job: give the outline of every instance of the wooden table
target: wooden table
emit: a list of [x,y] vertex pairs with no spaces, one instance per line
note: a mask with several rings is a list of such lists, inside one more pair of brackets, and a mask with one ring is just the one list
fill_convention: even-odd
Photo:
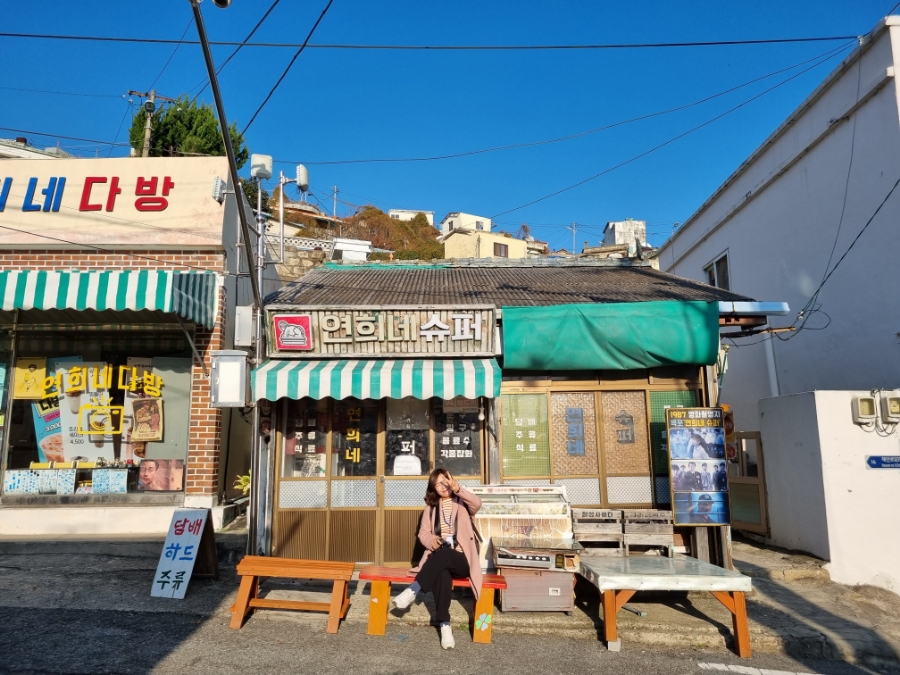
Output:
[[749,658],[751,653],[745,594],[752,589],[750,577],[683,555],[677,555],[673,558],[646,556],[591,558],[582,557],[580,574],[600,591],[602,601],[605,638],[612,648],[619,646],[616,622],[616,613],[638,591],[708,591],[715,597],[731,612],[737,652],[740,657]]

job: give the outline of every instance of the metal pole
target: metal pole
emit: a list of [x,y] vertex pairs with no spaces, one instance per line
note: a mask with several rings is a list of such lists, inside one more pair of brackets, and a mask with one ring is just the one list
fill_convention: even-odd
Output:
[[[231,181],[234,191],[243,244],[257,316],[254,346],[256,366],[263,360],[261,320],[262,311],[261,284],[258,276],[253,273],[255,269],[249,227],[240,194],[241,185],[223,103],[199,4],[199,0],[189,0],[200,40],[216,108],[228,162]],[[258,405],[254,405],[253,426],[251,437],[251,470],[253,478],[252,485],[258,487],[260,483],[260,445]],[[251,488],[251,498],[248,519],[248,552],[255,553],[253,549],[257,541],[257,533],[256,520],[259,509],[259,500],[258,489]]]
[[[255,555],[262,555],[266,553],[266,529],[265,524],[267,508],[269,461],[269,453],[267,447],[265,468],[262,461],[261,416],[259,406],[255,404],[253,414],[253,435],[257,448],[257,472],[253,481],[257,495],[256,504],[257,508],[252,515],[255,520]],[[256,221],[258,234],[257,247],[256,278],[258,287],[262,288],[264,284],[264,272],[266,263],[265,234],[266,229],[265,218],[262,211],[262,179],[257,178],[257,210]],[[258,365],[264,353],[263,334],[263,305],[258,303],[256,312],[255,335],[255,349]],[[262,479],[265,472],[266,480]]]
[[279,192],[279,207],[280,229],[280,262],[283,266],[285,260],[284,245],[285,228],[284,227],[284,197],[283,193],[285,188],[286,183],[283,171],[280,171],[279,180],[280,189]]
[[[254,270],[253,256],[249,229],[246,217],[239,194],[241,187],[234,151],[228,127],[223,103],[201,12],[199,6],[199,0],[190,0],[202,48],[219,121],[227,157],[229,162],[230,176],[238,207],[238,214],[247,262],[250,270]],[[258,306],[263,305],[260,290],[255,275],[249,274],[255,302]],[[261,355],[257,354],[257,360]]]
[[144,134],[144,141],[142,151],[142,157],[149,157],[152,127],[152,119],[155,109],[155,103],[156,93],[154,89],[149,92],[149,103],[152,104],[152,110],[147,113]]

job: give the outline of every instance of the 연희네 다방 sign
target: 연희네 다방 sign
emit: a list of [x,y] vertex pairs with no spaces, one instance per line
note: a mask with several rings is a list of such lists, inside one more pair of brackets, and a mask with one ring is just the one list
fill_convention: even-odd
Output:
[[151,597],[159,597],[183,599],[189,582],[192,576],[213,578],[218,578],[217,556],[211,518],[211,512],[207,509],[193,509],[187,508],[175,510],[165,541],[151,589]]

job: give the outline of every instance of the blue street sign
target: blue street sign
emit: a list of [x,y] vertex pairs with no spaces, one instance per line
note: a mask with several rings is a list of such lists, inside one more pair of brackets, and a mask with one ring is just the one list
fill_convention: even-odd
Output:
[[900,469],[900,456],[867,456],[866,459],[867,468],[876,469]]

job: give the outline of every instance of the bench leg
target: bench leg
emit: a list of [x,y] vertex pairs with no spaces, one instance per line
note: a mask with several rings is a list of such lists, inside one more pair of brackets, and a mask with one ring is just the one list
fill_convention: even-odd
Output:
[[738,655],[743,658],[750,658],[751,654],[749,630],[745,596],[744,592],[732,592],[735,609],[733,613],[733,625]]
[[339,623],[342,617],[342,611],[347,591],[347,580],[335,580],[334,582],[328,614],[328,620],[326,629],[326,633],[333,634],[337,634],[339,627]]
[[616,594],[615,590],[606,590],[601,592],[602,598],[604,629],[604,637],[607,642],[614,642],[618,639],[616,621]]
[[372,581],[370,584],[370,596],[368,626],[367,634],[381,636],[385,635],[389,608],[391,583],[388,581]]
[[258,594],[258,580],[256,576],[251,575],[247,575],[242,577],[237,598],[235,603],[232,608],[232,616],[230,626],[233,629],[240,629],[250,609],[249,602]]
[[492,635],[494,600],[494,594],[495,592],[493,588],[483,588],[475,605],[473,635],[473,643],[490,644]]

